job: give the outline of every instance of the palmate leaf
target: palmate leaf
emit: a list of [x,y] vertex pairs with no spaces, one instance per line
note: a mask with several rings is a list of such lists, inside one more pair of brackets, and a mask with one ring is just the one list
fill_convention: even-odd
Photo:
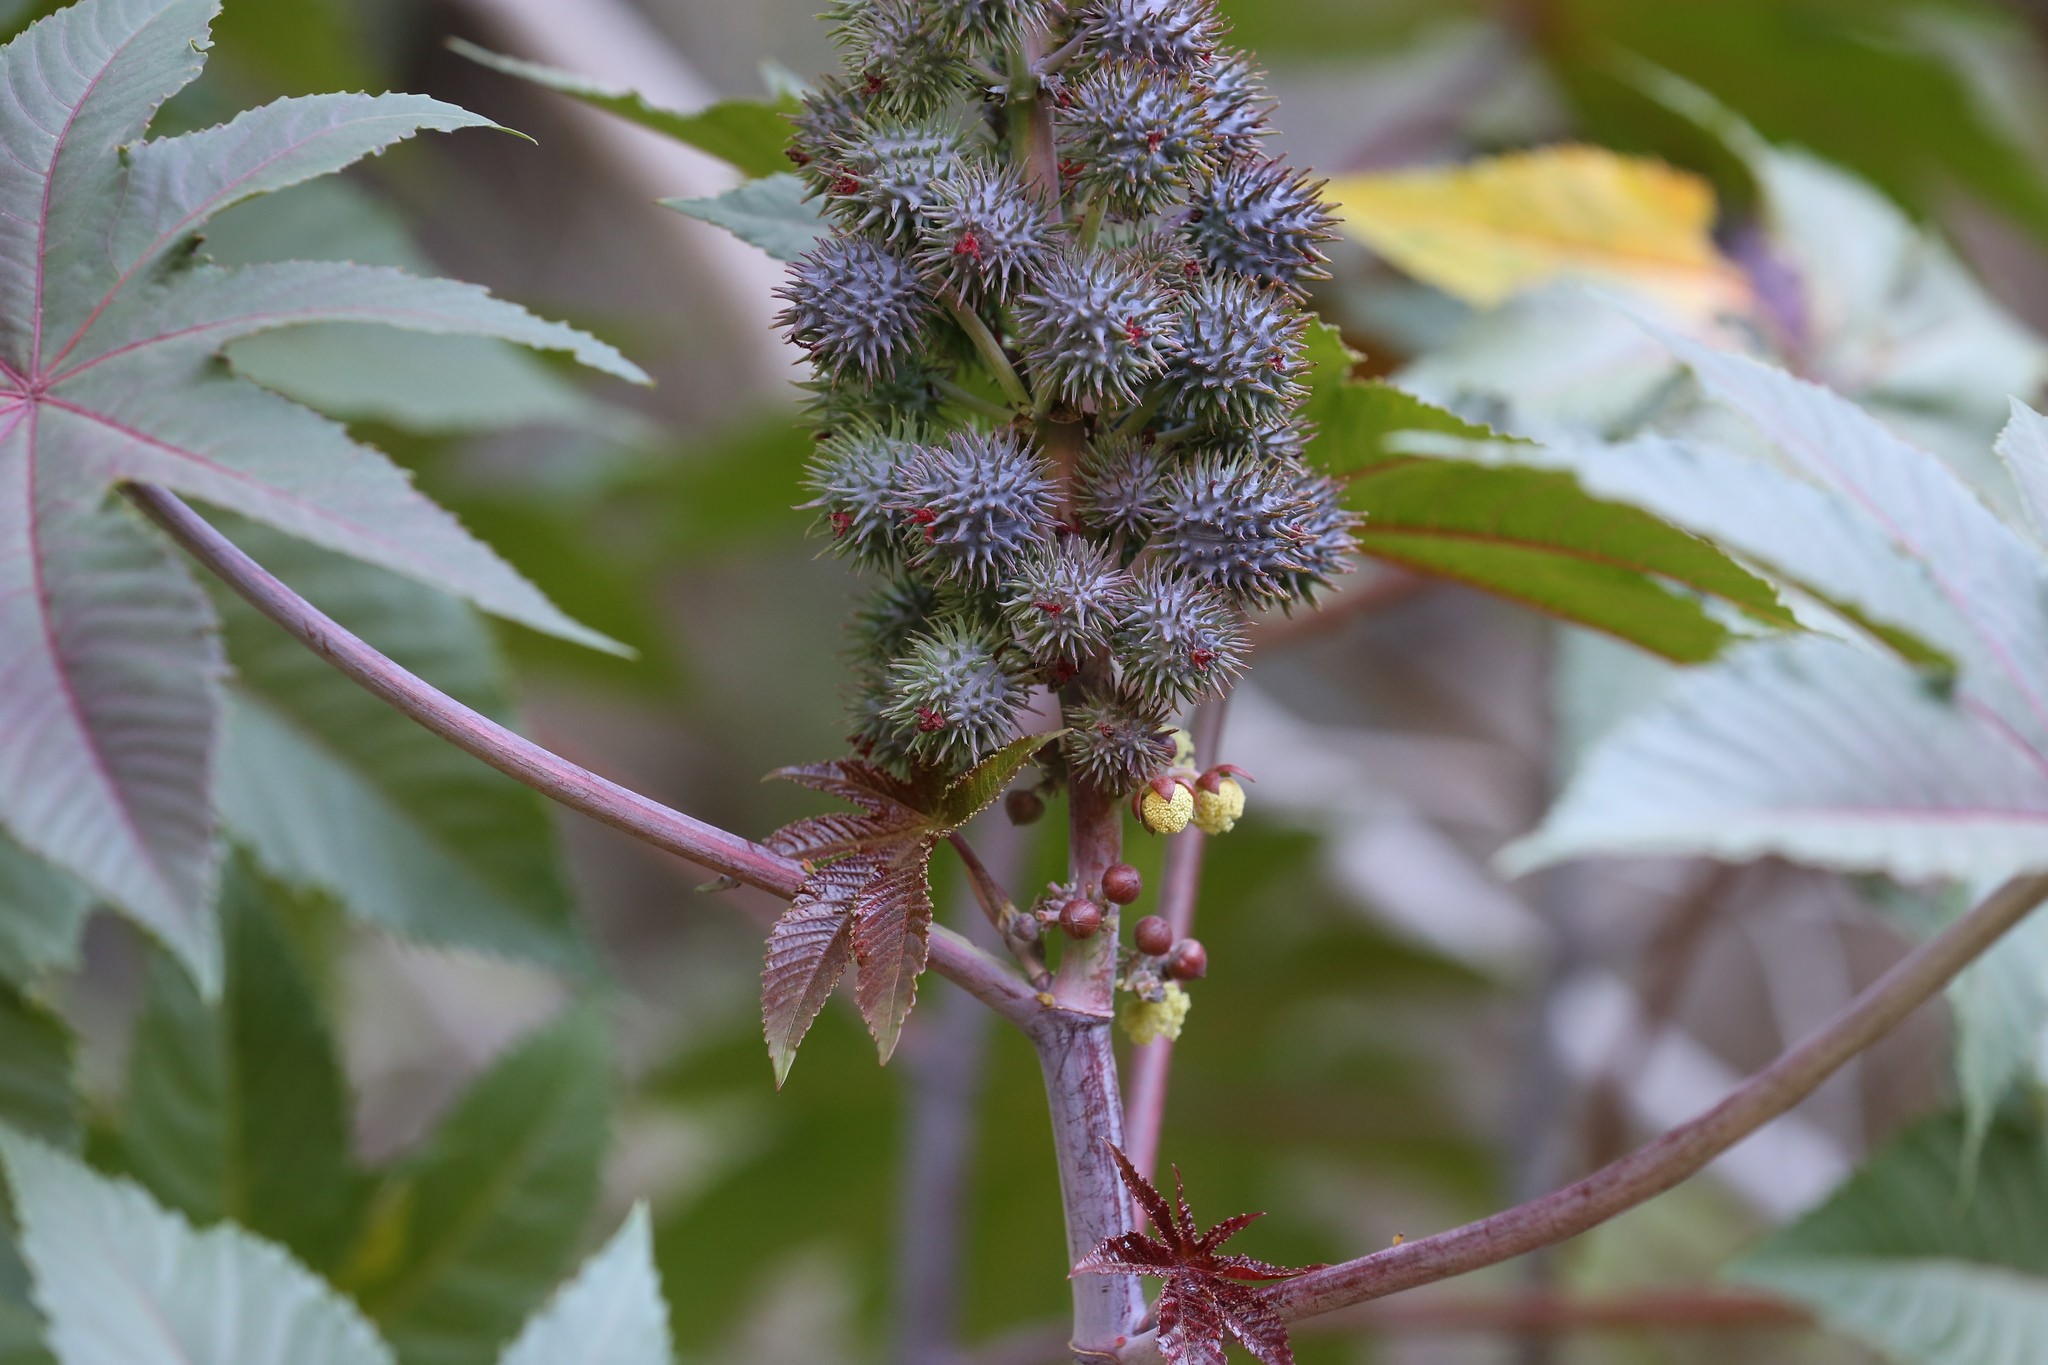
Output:
[[350,322],[489,337],[568,352],[588,365],[631,379],[640,373],[608,346],[466,286],[334,261],[221,269],[195,259],[197,235],[212,215],[238,202],[341,168],[421,130],[486,126],[480,117],[424,97],[337,95],[280,101],[187,137],[143,140],[154,109],[199,73],[216,0],[80,0],[0,48],[0,451],[0,797],[0,824],[158,934],[210,988],[219,971],[209,919],[215,856],[209,801],[220,700],[212,615],[185,573],[127,517],[101,509],[110,490],[125,480],[153,482],[396,570],[539,629],[600,644],[419,493],[400,470],[329,421],[235,376],[217,358],[231,341],[302,323]]
[[333,1039],[317,1008],[318,997],[276,919],[289,896],[237,857],[228,864],[221,901],[227,966],[221,999],[209,1005],[178,967],[157,961],[129,1059],[129,1083],[117,1134],[123,1166],[159,1199],[202,1225],[228,1220],[276,1241],[313,1268],[330,1269],[357,1227],[365,1184],[352,1159],[348,1091]]
[[718,226],[780,261],[794,261],[813,248],[830,227],[800,178],[786,172],[743,183],[719,195],[700,198],[668,198],[658,202],[680,213]]
[[784,151],[793,132],[787,117],[801,109],[794,95],[782,94],[773,103],[740,99],[721,100],[696,113],[686,113],[661,106],[638,92],[601,83],[564,70],[491,52],[458,38],[449,42],[450,49],[484,66],[574,98],[722,159],[751,177],[767,177],[789,168]]
[[1732,636],[1702,601],[1712,598],[1769,626],[1793,624],[1771,587],[1714,547],[1645,510],[1580,487],[1569,470],[1480,464],[1404,453],[1394,442],[1401,433],[1424,432],[1450,440],[1486,441],[1495,434],[1389,385],[1350,379],[1351,356],[1333,329],[1320,325],[1311,329],[1312,391],[1306,415],[1318,428],[1309,455],[1346,484],[1345,503],[1366,517],[1356,536],[1363,553],[1407,568],[1445,577],[1624,639],[1677,662],[1700,662],[1715,656]]
[[2008,1121],[1991,1129],[1973,1172],[1965,1168],[1964,1122],[1956,1115],[1941,1115],[1917,1125],[1895,1140],[1818,1208],[1732,1266],[1732,1277],[1806,1304],[1830,1327],[1869,1345],[1900,1365],[2023,1365],[2038,1358],[2041,1340],[2048,1339],[2048,1233],[2037,1213],[2048,1199],[2048,1152],[2037,1126]]
[[927,960],[932,912],[928,863],[938,843],[993,802],[1017,773],[1055,735],[1037,734],[1016,739],[949,783],[924,774],[907,780],[853,758],[779,770],[772,775],[847,801],[859,808],[858,814],[836,813],[797,820],[769,837],[768,844],[813,866],[799,894],[773,928],[767,945],[762,994],[764,1030],[778,1089],[786,1079],[799,1044],[851,961],[855,969],[857,1002],[885,1064],[893,1054]]
[[[226,827],[275,877],[330,894],[356,917],[420,941],[478,949],[565,970],[590,972],[594,958],[576,926],[542,801],[528,789],[477,763],[358,688],[224,587],[213,592],[233,666],[218,801]],[[409,580],[240,521],[225,528],[258,562],[395,661],[477,711],[516,724],[494,642],[472,609]]]
[[1260,1300],[1250,1285],[1290,1278],[1320,1267],[1288,1268],[1218,1249],[1262,1214],[1236,1215],[1205,1231],[1198,1231],[1175,1169],[1176,1190],[1173,1205],[1134,1168],[1114,1144],[1108,1146],[1123,1182],[1153,1228],[1150,1235],[1134,1231],[1104,1240],[1076,1264],[1071,1274],[1139,1274],[1164,1279],[1158,1306],[1158,1338],[1161,1354],[1173,1365],[1224,1365],[1226,1337],[1234,1338],[1264,1365],[1294,1365],[1285,1323]]
[[594,1209],[608,1136],[613,1079],[606,1023],[594,1007],[578,1007],[521,1042],[470,1087],[425,1146],[395,1172],[380,1195],[362,1246],[363,1262],[341,1279],[395,1345],[402,1365],[466,1365],[491,1358],[540,1304],[572,1262],[576,1241]]
[[592,1256],[543,1311],[531,1319],[500,1359],[499,1365],[671,1365],[673,1354],[667,1311],[654,1263],[650,1220],[645,1204],[636,1204],[609,1244]]
[[[1941,461],[1907,444],[1845,399],[1753,361],[1666,337],[1712,395],[1752,421],[1811,489],[1859,521],[1889,552],[1810,556],[1818,594],[1891,617],[1953,660],[1954,673],[1933,679],[1858,645],[1818,639],[1756,646],[1675,685],[1666,700],[1621,728],[1591,756],[1542,827],[1506,857],[1516,867],[1595,853],[1696,853],[1728,858],[1780,855],[1840,869],[1970,881],[2048,867],[2048,626],[2040,617],[2048,592],[2048,558],[1987,508]],[[1768,547],[1784,533],[1730,531],[1743,548]],[[1737,480],[1753,477],[1732,457],[1702,452]],[[1817,543],[1830,538],[1827,519],[1811,524]]]
[[61,1365],[393,1365],[392,1353],[355,1307],[273,1244],[227,1224],[200,1233],[127,1181],[102,1178],[75,1160],[15,1131],[0,1126],[0,1153],[22,1226],[21,1246],[33,1276],[36,1302],[48,1320],[47,1343]]

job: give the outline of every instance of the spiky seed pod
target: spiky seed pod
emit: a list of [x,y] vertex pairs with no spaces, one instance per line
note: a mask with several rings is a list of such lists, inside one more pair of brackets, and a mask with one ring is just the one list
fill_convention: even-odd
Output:
[[1291,404],[1269,421],[1253,426],[1231,425],[1207,429],[1191,439],[1186,449],[1193,454],[1210,454],[1233,464],[1275,460],[1299,460],[1315,430],[1314,425],[1301,420],[1297,414],[1298,404]]
[[1116,258],[1157,283],[1166,292],[1177,296],[1204,272],[1203,262],[1187,241],[1174,233],[1148,227],[1129,241],[1112,248],[1112,253]]
[[854,83],[841,75],[826,78],[802,97],[802,109],[789,117],[795,131],[785,153],[814,192],[823,192],[835,175],[831,150],[853,134],[862,120],[870,113],[873,101]]
[[1186,295],[1166,378],[1172,387],[1168,408],[1173,417],[1206,426],[1235,425],[1255,426],[1280,417],[1305,392],[1299,378],[1306,366],[1303,340],[1308,318],[1287,293],[1235,275],[1204,276]]
[[[1244,603],[1262,603],[1293,596],[1305,578],[1325,582],[1329,573],[1343,571],[1331,565],[1329,552],[1318,544],[1319,530],[1329,511],[1311,477],[1297,464],[1274,462],[1232,462],[1204,454],[1174,470],[1164,481],[1163,510],[1151,547],[1162,563],[1190,578],[1222,588]],[[1348,522],[1340,521],[1334,529],[1345,542]],[[1341,567],[1342,548],[1334,558]]]
[[799,506],[819,512],[818,528],[831,538],[833,550],[869,565],[887,565],[900,560],[904,542],[900,521],[889,505],[899,492],[899,468],[916,449],[912,428],[900,425],[892,429],[857,420],[839,426],[821,445],[806,473],[805,484],[817,496]]
[[993,432],[958,431],[941,444],[922,448],[902,469],[902,490],[892,508],[908,524],[919,547],[913,562],[975,587],[993,587],[1028,552],[1051,535],[1056,499],[1051,469],[1013,430]]
[[878,378],[855,376],[856,382],[835,383],[830,377],[804,381],[799,385],[809,394],[801,406],[806,417],[820,427],[832,431],[849,424],[887,425],[902,422],[929,428],[939,422],[947,403],[937,383],[950,378],[954,368],[928,346],[925,353],[902,357]]
[[1054,229],[1048,208],[1019,172],[1009,166],[974,163],[936,186],[934,200],[923,213],[923,246],[916,259],[928,277],[941,281],[970,301],[1004,301],[1040,272],[1052,254]]
[[1077,484],[1077,510],[1088,528],[1107,534],[1120,533],[1137,542],[1146,538],[1163,513],[1165,483],[1171,464],[1157,446],[1136,437],[1110,436],[1092,443],[1082,457]]
[[1173,745],[1169,720],[1163,707],[1128,695],[1115,695],[1093,696],[1067,709],[1068,732],[1061,739],[1061,751],[1075,775],[1103,790],[1121,796],[1162,771],[1173,762]]
[[915,247],[927,212],[937,202],[942,187],[959,176],[966,167],[960,130],[944,119],[865,121],[832,145],[829,156],[833,173],[825,188],[828,208],[844,225],[871,235],[899,250]]
[[1252,155],[1269,129],[1267,119],[1272,103],[1264,84],[1264,74],[1242,50],[1220,48],[1210,63],[1199,74],[1199,87],[1203,95],[1204,111],[1220,150],[1231,155]]
[[1036,288],[1021,295],[1014,309],[1015,324],[1034,383],[1073,404],[1129,403],[1164,367],[1173,321],[1171,298],[1142,273],[1108,255],[1070,250],[1053,258]]
[[1154,211],[1177,199],[1192,173],[1212,155],[1216,145],[1203,96],[1186,77],[1132,62],[1113,62],[1095,70],[1073,85],[1070,100],[1059,112],[1064,135],[1063,153],[1076,161],[1078,178],[1086,195],[1104,195],[1110,210],[1131,217]]
[[1212,266],[1292,287],[1304,281],[1329,277],[1320,244],[1334,239],[1336,219],[1321,199],[1322,182],[1314,182],[1279,158],[1261,161],[1238,158],[1199,178],[1192,189],[1186,236]]
[[1075,666],[1104,644],[1128,606],[1129,577],[1112,562],[1105,550],[1078,537],[1069,537],[1027,555],[1005,584],[1004,617],[1033,659],[1047,667]]
[[1096,56],[1147,62],[1165,69],[1185,70],[1209,63],[1227,26],[1212,0],[1096,0],[1080,10],[1076,30]]
[[870,380],[885,377],[916,352],[919,335],[934,306],[910,263],[862,237],[835,236],[791,265],[786,280],[775,292],[789,304],[776,318],[788,339],[808,352],[819,369],[839,382],[852,373]]
[[1358,544],[1354,533],[1362,518],[1343,505],[1341,485],[1293,460],[1280,466],[1293,484],[1292,500],[1298,509],[1290,529],[1295,541],[1292,556],[1298,567],[1285,574],[1287,596],[1292,600],[1310,601],[1317,589],[1329,587],[1336,576],[1351,571]]
[[1055,6],[1050,0],[927,0],[941,28],[968,41],[970,46],[983,51],[1016,45],[1024,31],[1046,25],[1051,19]]
[[906,654],[890,666],[888,680],[891,696],[884,715],[911,756],[924,765],[949,771],[969,767],[1013,736],[1015,716],[1027,698],[1028,684],[1003,656],[1003,644],[991,633],[949,620],[912,642]]
[[895,698],[894,689],[885,671],[863,670],[856,673],[847,695],[850,726],[846,738],[855,751],[871,762],[900,771],[912,762],[908,740],[910,734],[888,712]]
[[894,113],[920,117],[955,103],[973,86],[973,76],[961,34],[951,29],[934,8],[921,0],[844,0],[828,15],[859,90],[879,108]]
[[958,603],[939,587],[913,576],[888,580],[857,609],[849,625],[849,637],[855,659],[878,667],[901,655],[914,637],[929,632],[937,618],[958,609]]
[[1155,564],[1145,564],[1133,573],[1132,605],[1112,641],[1112,654],[1123,682],[1139,697],[1163,707],[1198,700],[1239,675],[1244,668],[1248,649],[1238,613],[1227,597],[1215,588]]

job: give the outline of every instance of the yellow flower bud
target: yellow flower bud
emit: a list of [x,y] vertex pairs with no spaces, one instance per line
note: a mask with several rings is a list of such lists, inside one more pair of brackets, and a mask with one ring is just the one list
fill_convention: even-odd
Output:
[[1198,786],[1193,795],[1192,821],[1196,828],[1207,834],[1214,835],[1229,832],[1244,811],[1246,798],[1243,788],[1234,778],[1223,776],[1218,783],[1218,789],[1212,793]]
[[1188,730],[1176,728],[1172,733],[1175,749],[1174,766],[1191,769],[1195,762],[1195,743],[1193,735]]
[[1133,996],[1126,999],[1119,1012],[1119,1025],[1133,1044],[1145,1044],[1161,1038],[1177,1042],[1191,1004],[1191,998],[1177,982],[1166,982],[1163,988],[1163,998],[1155,1003]]
[[1148,789],[1144,791],[1140,806],[1140,818],[1146,828],[1156,834],[1176,834],[1187,828],[1196,808],[1195,798],[1185,786],[1175,785],[1170,798],[1161,797],[1156,790]]

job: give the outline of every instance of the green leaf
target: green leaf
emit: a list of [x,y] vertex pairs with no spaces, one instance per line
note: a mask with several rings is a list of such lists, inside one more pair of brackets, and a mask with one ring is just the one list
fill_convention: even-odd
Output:
[[1680,676],[1663,699],[1623,724],[1595,748],[1537,832],[1503,852],[1503,863],[1518,872],[1559,860],[1601,854],[1688,854],[1739,860],[1772,854],[1845,871],[1886,872],[1908,882],[1948,876],[1972,881],[2048,866],[2048,779],[2037,758],[1995,719],[1955,703],[1894,659],[1829,638],[1815,636],[1745,645],[1712,668]]
[[671,198],[658,201],[666,207],[726,229],[741,240],[758,247],[778,261],[794,261],[812,249],[830,229],[822,214],[807,198],[808,192],[800,178],[787,173],[779,173],[744,183],[716,196],[700,198]]
[[795,97],[786,94],[773,103],[735,99],[719,101],[696,113],[684,113],[658,105],[637,92],[597,82],[568,71],[498,54],[459,39],[449,41],[451,50],[492,69],[572,97],[722,159],[750,176],[763,177],[788,169],[784,151],[792,131],[787,117],[801,108]]
[[75,965],[78,960],[80,935],[93,904],[93,896],[81,883],[31,854],[0,833],[0,980],[21,985],[51,969]]
[[1954,613],[1923,567],[1906,556],[1892,539],[1842,498],[1759,459],[1718,447],[1648,435],[1613,444],[1557,436],[1540,444],[1452,440],[1424,433],[1394,437],[1393,445],[1402,452],[1499,468],[1525,468],[1566,472],[1591,496],[1637,507],[1752,563],[1866,626],[1912,662],[1953,668],[1952,652],[1964,645]]
[[1397,433],[1419,431],[1465,440],[1499,439],[1490,432],[1386,384],[1351,380],[1349,355],[1329,328],[1317,328],[1310,341],[1316,371],[1305,417],[1319,429],[1309,451],[1315,462],[1347,481],[1345,503],[1367,517],[1357,534],[1363,553],[1409,568],[1450,578],[1630,641],[1672,660],[1697,663],[1715,656],[1731,636],[1700,599],[1716,598],[1770,624],[1791,624],[1770,587],[1711,546],[1638,508],[1590,496],[1567,472],[1481,465],[1402,454],[1391,443]]
[[673,1358],[667,1311],[653,1261],[651,1225],[645,1204],[636,1204],[613,1239],[589,1260],[558,1293],[546,1309],[530,1321],[500,1359],[500,1365],[669,1365]]
[[2048,420],[2018,399],[2010,399],[2010,418],[1996,441],[1995,450],[2005,466],[2019,492],[2028,527],[2038,542],[2048,543]]
[[1848,503],[1928,574],[1955,624],[1938,643],[1961,664],[1961,683],[1973,704],[1987,709],[2025,743],[2048,745],[2048,629],[2043,628],[2040,603],[2048,598],[2048,559],[1997,515],[1941,461],[1909,444],[1845,398],[1746,357],[1712,350],[1672,333],[1658,333],[1692,369],[1707,393],[1742,416],[1782,453],[1795,471]]
[[361,1210],[362,1183],[351,1156],[348,1093],[332,1037],[317,1010],[317,995],[275,919],[285,895],[239,859],[229,865],[221,899],[227,966],[223,997],[210,1007],[175,966],[157,962],[130,1055],[127,1097],[118,1132],[125,1169],[166,1204],[203,1225],[228,1220],[281,1244],[309,1266],[332,1266],[355,1229]]
[[0,1128],[0,1150],[22,1224],[22,1251],[34,1275],[36,1300],[49,1321],[48,1344],[60,1365],[389,1365],[393,1356],[358,1310],[275,1246],[230,1225],[196,1233],[183,1218],[162,1208],[127,1180],[108,1180],[31,1138]]
[[[1545,27],[1542,55],[1593,140],[1617,146],[1689,151],[1646,117],[1643,100],[1614,69],[1616,52],[1636,54],[1726,99],[1773,141],[1800,145],[1875,182],[1888,194],[1927,216],[1939,211],[1961,185],[2036,230],[2048,232],[2048,195],[2037,165],[1942,54],[1922,25],[1932,7],[1917,0],[1811,0],[1792,6],[1777,0],[1667,0],[1646,7],[1627,0],[1565,0]],[[1968,12],[2001,25],[2000,46],[2024,49],[2030,39],[2018,14],[1992,16],[1979,4]]]
[[281,102],[187,137],[145,140],[154,110],[200,72],[216,0],[85,0],[34,25],[0,51],[0,126],[11,151],[0,163],[0,653],[11,665],[0,707],[0,773],[34,772],[34,782],[0,781],[0,819],[25,846],[72,872],[161,937],[209,987],[217,973],[210,913],[215,854],[207,801],[220,702],[209,612],[188,578],[104,502],[121,481],[154,482],[427,581],[510,618],[602,646],[413,487],[405,473],[316,414],[231,373],[218,359],[227,342],[298,323],[346,321],[498,338],[567,351],[618,375],[638,374],[610,348],[467,287],[339,262],[223,268],[192,263],[197,237],[211,216],[236,201],[341,168],[419,130],[478,123],[455,108],[410,96],[326,96]]
[[510,1338],[573,1262],[575,1244],[594,1208],[609,1126],[612,1068],[604,1021],[594,1008],[582,1006],[528,1038],[473,1085],[425,1147],[396,1174],[383,1199],[397,1250],[352,1279],[357,1300],[386,1331],[405,1365],[467,1365],[488,1357]]
[[[275,876],[331,894],[356,917],[422,941],[475,948],[583,973],[595,968],[560,876],[552,827],[536,794],[451,747],[353,684],[230,592],[215,592],[237,678],[232,688],[218,797],[225,822]],[[397,662],[482,714],[515,723],[491,636],[469,608],[402,578],[241,523],[230,532],[261,563]]]
[[2048,1337],[2048,1226],[2036,1214],[2048,1199],[2048,1160],[2039,1131],[2013,1123],[1999,1124],[1987,1137],[1973,1181],[1963,1169],[1963,1123],[1954,1115],[1924,1121],[1896,1139],[1814,1212],[1777,1234],[1730,1269],[1734,1278],[1809,1305],[1829,1327],[1860,1340],[1902,1365],[2027,1365]]
[[62,1147],[77,1147],[80,1131],[73,1037],[65,1022],[47,1008],[12,989],[0,988],[0,1120],[20,1131]]
[[1063,732],[1052,732],[1023,736],[1010,742],[990,755],[954,781],[945,791],[935,815],[942,834],[963,826],[997,800],[1015,777],[1036,755]]

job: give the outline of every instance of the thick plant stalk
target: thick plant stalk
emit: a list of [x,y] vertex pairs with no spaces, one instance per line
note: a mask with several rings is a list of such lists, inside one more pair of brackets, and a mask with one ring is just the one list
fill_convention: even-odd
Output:
[[[481,715],[412,674],[325,615],[242,552],[174,494],[150,485],[127,485],[124,491],[137,507],[192,556],[258,610],[353,681],[443,739],[543,795],[666,851],[787,900],[795,895],[805,876],[803,866],[771,849],[667,807],[577,765]],[[932,930],[931,966],[1020,1026],[1033,1024],[1046,1012],[1029,986],[995,959],[952,931],[936,925]]]
[[[1799,1103],[1844,1064],[1886,1034],[2007,933],[2048,897],[2048,874],[2015,878],[1939,934],[1917,947],[1814,1034],[1758,1073],[1712,1109],[1570,1186],[1481,1220],[1323,1269],[1274,1287],[1263,1297],[1286,1320],[1299,1320],[1467,1273],[1579,1235],[1683,1182],[1746,1136]],[[1117,1358],[1128,1365],[1155,1365],[1163,1359],[1150,1332]]]

